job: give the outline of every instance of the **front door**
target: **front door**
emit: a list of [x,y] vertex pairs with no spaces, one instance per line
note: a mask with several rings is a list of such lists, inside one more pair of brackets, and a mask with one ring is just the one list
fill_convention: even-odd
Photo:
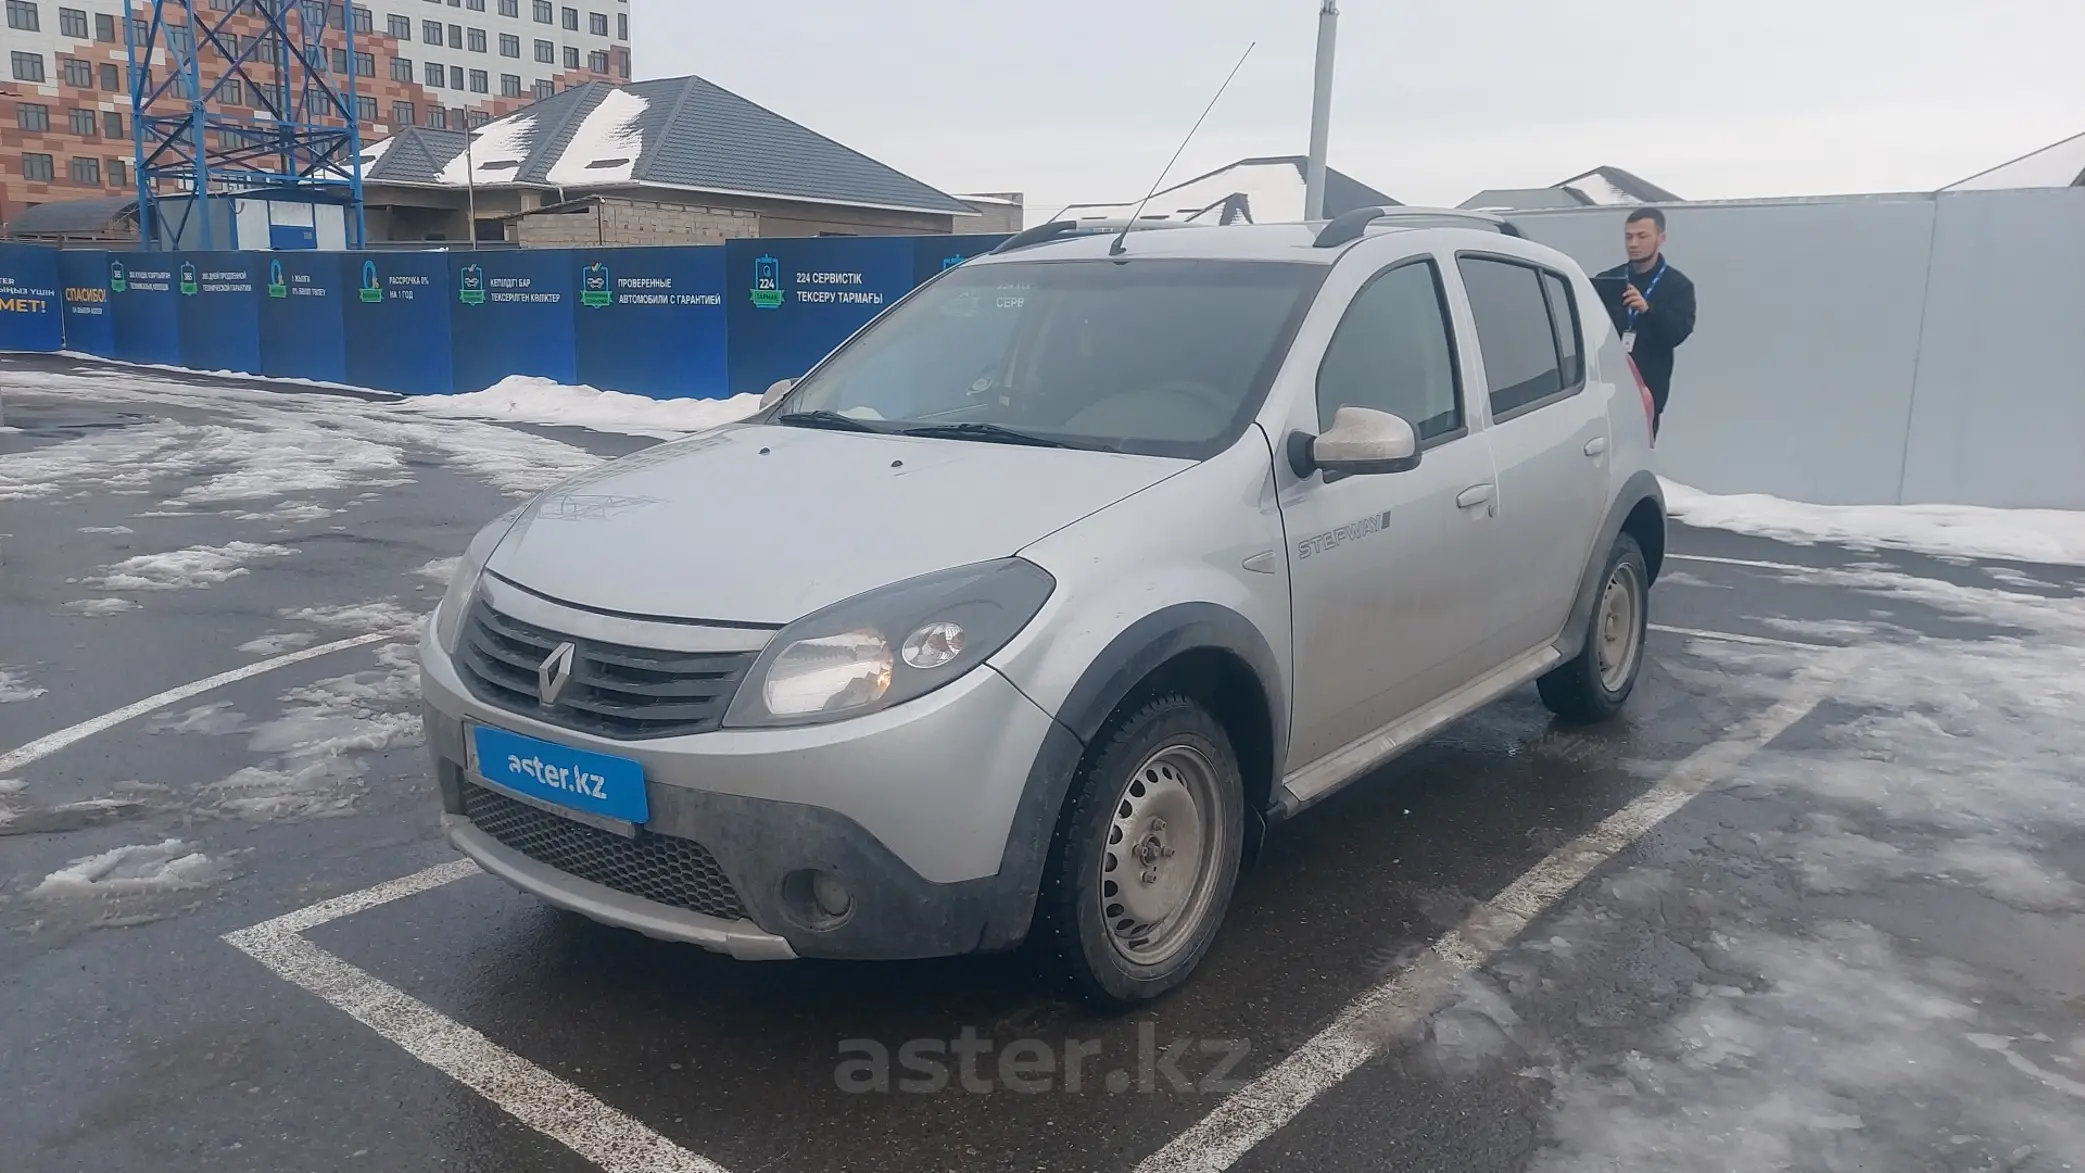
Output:
[[1343,404],[1402,415],[1418,431],[1423,459],[1411,472],[1326,479],[1322,473],[1285,481],[1280,500],[1291,566],[1294,618],[1292,770],[1342,748],[1463,683],[1485,628],[1480,599],[1481,549],[1494,527],[1495,476],[1487,442],[1467,421],[1439,263],[1429,255],[1394,262],[1368,275],[1334,330],[1317,371],[1314,400],[1298,396],[1292,431],[1321,434]]

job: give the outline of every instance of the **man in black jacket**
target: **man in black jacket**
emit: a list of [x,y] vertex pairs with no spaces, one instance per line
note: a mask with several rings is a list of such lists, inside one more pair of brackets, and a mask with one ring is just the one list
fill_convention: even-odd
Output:
[[1691,335],[1696,325],[1696,297],[1694,283],[1665,259],[1666,221],[1663,211],[1645,206],[1630,214],[1625,225],[1625,245],[1628,263],[1597,275],[1595,282],[1608,311],[1653,398],[1655,408],[1653,426],[1654,436],[1669,397],[1675,349]]

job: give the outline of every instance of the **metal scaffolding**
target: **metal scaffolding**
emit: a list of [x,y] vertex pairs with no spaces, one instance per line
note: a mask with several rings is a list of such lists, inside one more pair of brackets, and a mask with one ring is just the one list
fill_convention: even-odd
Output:
[[[357,12],[351,3],[296,0],[177,0],[125,0],[140,231],[144,247],[229,247],[218,239],[212,202],[234,198],[296,200],[344,207],[348,248],[363,248],[366,230],[357,93]],[[339,36],[329,45],[328,24]]]

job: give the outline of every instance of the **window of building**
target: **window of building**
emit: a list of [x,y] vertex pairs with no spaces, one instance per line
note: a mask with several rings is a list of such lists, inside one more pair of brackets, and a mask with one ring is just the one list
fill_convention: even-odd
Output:
[[115,111],[104,111],[102,115],[104,137],[111,139],[122,139],[125,135],[125,124],[123,112]]
[[555,7],[551,0],[533,0],[533,17],[536,22],[546,24],[552,24],[555,20]]
[[510,34],[501,34],[499,38],[499,52],[503,57],[514,58],[518,59],[521,55],[521,41],[518,36]]
[[424,43],[441,47],[445,42],[443,24],[439,21],[428,20],[422,22],[422,39]]
[[534,97],[538,100],[547,99],[555,94],[555,87],[554,82],[547,80],[539,80],[534,83],[533,90]]
[[44,132],[50,129],[49,107],[40,104],[20,102],[16,105],[18,125],[20,129],[33,132]]
[[593,11],[589,16],[589,30],[592,35],[605,37],[609,35],[609,19],[607,14]]
[[358,77],[375,77],[375,58],[373,53],[358,51],[354,54],[355,72]]
[[1412,424],[1423,444],[1456,433],[1465,425],[1445,302],[1435,265],[1427,260],[1396,266],[1375,277],[1350,304],[1322,360],[1317,380],[1317,399],[1321,428],[1329,428],[1340,406],[1364,407],[1396,414]]
[[502,73],[500,77],[500,93],[502,97],[517,98],[523,96],[523,85],[521,77],[517,75]]
[[6,0],[7,23],[10,28],[27,31],[40,31],[40,18],[37,4],[31,0]]
[[44,153],[24,153],[21,157],[22,174],[26,180],[41,182],[52,182],[55,178],[55,162],[52,155]]
[[349,70],[349,57],[347,51],[342,48],[335,48],[330,51],[333,72],[343,75],[347,74]]
[[438,106],[432,106],[427,113],[427,126],[436,129],[447,129],[449,124],[446,110]]
[[629,17],[627,13],[617,13],[617,39],[626,43],[629,39]]
[[598,74],[605,74],[609,72],[610,64],[609,54],[605,51],[594,51],[588,54],[588,70]]
[[615,53],[618,77],[628,81],[632,76],[630,51],[625,48],[618,48]]
[[412,20],[408,17],[397,15],[389,15],[387,19],[387,33],[392,37],[404,42],[410,42],[412,38]]
[[457,114],[466,126],[472,129],[483,127],[491,120],[487,112],[480,110],[471,110],[469,111],[458,111]]
[[580,50],[575,46],[566,46],[563,50],[563,64],[566,69],[578,69],[581,64]]
[[225,79],[220,91],[221,101],[226,104],[233,105],[245,105],[247,101],[242,81],[236,77],[230,77]]
[[378,117],[378,103],[376,97],[364,95],[357,95],[355,99],[356,117],[360,122],[374,123]]
[[469,70],[469,88],[471,92],[483,94],[489,93],[490,87],[488,71],[480,69]]
[[99,158],[89,158],[75,157],[70,162],[70,178],[76,184],[97,187],[101,186],[101,166]]
[[562,11],[562,22],[563,28],[569,31],[578,31],[580,27],[579,10],[572,7],[564,7]]
[[65,84],[92,89],[95,84],[95,73],[92,62],[77,58],[62,58],[61,62]]
[[72,134],[90,138],[96,136],[99,130],[99,121],[94,110],[88,109],[73,109],[68,112],[69,116],[69,128]]
[[366,8],[357,7],[352,10],[353,14],[354,31],[358,33],[372,33],[374,26],[374,17],[372,11]]
[[414,62],[409,59],[393,57],[391,61],[391,78],[395,81],[409,83],[413,81],[415,77]]
[[416,126],[417,118],[417,109],[414,103],[409,101],[394,101],[392,111],[392,120],[399,128]]
[[1471,304],[1479,348],[1484,361],[1494,419],[1502,419],[1567,389],[1555,324],[1543,291],[1538,269],[1502,260],[1467,257],[1457,261]]
[[106,167],[109,185],[115,187],[125,187],[129,185],[127,161],[119,158],[111,158],[106,161]]
[[519,0],[498,0],[498,14],[504,17],[519,17]]
[[466,0],[466,6],[469,10],[479,12],[486,12],[486,6],[485,0]]
[[447,26],[448,32],[448,45],[451,49],[462,50],[465,46],[464,31],[461,25],[451,24]]
[[447,74],[445,65],[434,62],[426,62],[423,74],[425,84],[430,87],[440,88],[446,85]]
[[536,61],[547,64],[555,64],[557,46],[551,41],[538,39],[534,41],[534,56]]
[[449,88],[461,91],[466,88],[464,67],[459,66],[449,66]]
[[471,28],[466,31],[467,39],[467,49],[472,52],[483,53],[488,52],[488,42],[486,30],[479,28]]
[[61,34],[65,37],[84,40],[90,36],[88,15],[84,10],[60,7],[59,12]]
[[122,70],[117,65],[106,63],[99,66],[99,89],[106,92],[116,93],[123,92]]
[[41,53],[11,51],[12,78],[20,81],[41,82],[46,80],[44,59]]
[[94,38],[97,42],[112,43],[118,40],[118,28],[116,15],[111,14],[99,14],[94,15]]

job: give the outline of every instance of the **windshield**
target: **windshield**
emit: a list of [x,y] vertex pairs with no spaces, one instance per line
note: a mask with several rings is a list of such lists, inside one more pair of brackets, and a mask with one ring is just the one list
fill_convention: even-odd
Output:
[[1325,267],[1293,263],[1163,259],[984,264],[955,269],[896,307],[832,357],[778,404],[774,420],[834,425],[838,415],[882,431],[910,431],[972,441],[1037,441],[1203,460],[1228,446],[1255,413]]

